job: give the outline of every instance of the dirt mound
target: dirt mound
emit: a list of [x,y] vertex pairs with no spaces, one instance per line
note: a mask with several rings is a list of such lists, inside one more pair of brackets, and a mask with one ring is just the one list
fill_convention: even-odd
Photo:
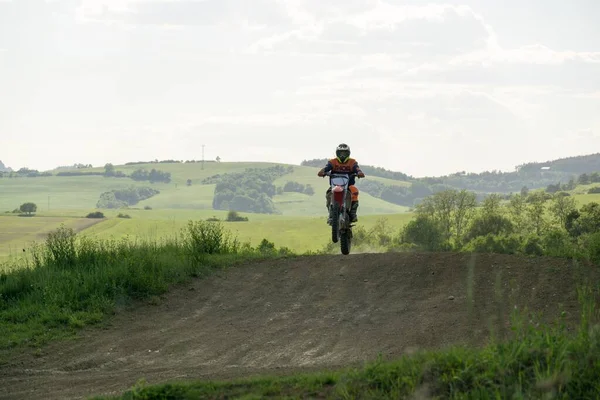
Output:
[[579,318],[575,282],[583,276],[599,278],[596,268],[578,267],[566,260],[490,255],[444,254],[399,254],[305,257],[254,264],[228,270],[205,280],[197,280],[168,294],[158,305],[140,307],[117,315],[107,329],[86,331],[78,341],[54,343],[46,347],[40,357],[23,356],[0,373],[0,386],[8,398],[79,398],[96,394],[121,393],[143,377],[150,383],[199,378],[225,378],[347,366],[375,359],[379,353],[392,358],[416,348],[438,348],[455,344],[482,345],[489,336],[491,325],[500,334],[506,333],[510,311],[516,306],[542,312],[546,320],[553,320],[563,307],[572,320]]

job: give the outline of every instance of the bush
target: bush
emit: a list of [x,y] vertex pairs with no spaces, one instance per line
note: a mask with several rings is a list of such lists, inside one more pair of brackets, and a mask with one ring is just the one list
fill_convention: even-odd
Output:
[[544,253],[544,249],[540,237],[536,236],[529,236],[526,240],[523,247],[523,252],[528,255],[537,256],[542,256]]
[[558,229],[553,229],[546,233],[542,238],[542,246],[545,250],[545,255],[557,257],[571,257],[575,256],[575,247],[568,234],[566,231]]
[[425,250],[432,251],[447,249],[448,246],[444,244],[444,235],[443,230],[439,223],[438,223],[432,219],[422,215],[418,215],[415,219],[410,221],[404,228],[402,234],[401,242],[414,244]]
[[489,235],[507,235],[514,232],[514,226],[510,219],[504,216],[495,214],[489,215],[481,215],[475,218],[466,236],[466,241],[468,242],[478,237],[485,237]]
[[127,214],[119,213],[117,216],[117,218],[130,219],[131,217],[131,216]]
[[105,218],[105,216],[102,212],[98,211],[90,213],[85,217],[88,218],[96,218],[98,219]]
[[585,235],[582,239],[582,247],[586,258],[590,261],[596,264],[600,264],[600,232],[596,232],[594,233]]
[[236,211],[230,210],[232,211],[229,211],[227,216],[226,221],[231,222],[247,221],[249,220],[248,217],[244,217],[239,215]]
[[463,248],[464,251],[478,253],[516,254],[519,253],[521,246],[521,239],[516,235],[504,235],[486,234],[488,235],[475,237],[466,244]]
[[183,243],[187,254],[195,265],[200,265],[206,255],[221,254],[236,254],[239,250],[239,242],[231,237],[231,234],[225,230],[222,224],[218,222],[196,221],[189,221],[186,231],[182,234],[183,238]]
[[145,207],[144,205],[144,210],[152,210],[152,207],[151,207],[147,205]]

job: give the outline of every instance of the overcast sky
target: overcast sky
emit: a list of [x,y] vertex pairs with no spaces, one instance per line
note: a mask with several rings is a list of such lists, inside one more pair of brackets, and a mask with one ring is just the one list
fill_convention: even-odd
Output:
[[207,160],[219,156],[225,161],[258,160],[298,163],[304,159],[332,157],[337,143],[347,142],[358,161],[420,176],[493,169],[512,170],[518,163],[600,152],[600,0],[450,0],[443,2],[405,0],[0,0],[0,159],[9,166],[42,169],[79,162],[97,164],[156,159],[200,159],[203,143]]

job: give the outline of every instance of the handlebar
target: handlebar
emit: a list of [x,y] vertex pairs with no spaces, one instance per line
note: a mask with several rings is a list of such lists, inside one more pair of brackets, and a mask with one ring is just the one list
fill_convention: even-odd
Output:
[[353,177],[358,177],[360,178],[358,174],[356,173],[347,173],[349,174],[341,173],[331,173],[331,171],[329,171],[324,173],[324,177],[327,176],[331,177],[334,176]]

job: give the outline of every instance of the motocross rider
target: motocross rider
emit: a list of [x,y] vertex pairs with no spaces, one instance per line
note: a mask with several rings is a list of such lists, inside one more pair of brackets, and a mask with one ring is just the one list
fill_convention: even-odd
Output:
[[[365,177],[356,160],[350,157],[351,152],[349,146],[343,142],[336,149],[336,158],[330,159],[327,163],[325,167],[318,172],[318,176],[324,177],[327,172],[342,174],[356,173],[359,178],[363,178]],[[359,192],[358,188],[355,187],[355,180],[354,176],[350,176],[348,184],[352,197],[351,208],[349,213],[352,222],[357,222],[357,211],[359,204],[358,198]],[[331,202],[331,184],[326,193],[326,205],[328,212]]]

